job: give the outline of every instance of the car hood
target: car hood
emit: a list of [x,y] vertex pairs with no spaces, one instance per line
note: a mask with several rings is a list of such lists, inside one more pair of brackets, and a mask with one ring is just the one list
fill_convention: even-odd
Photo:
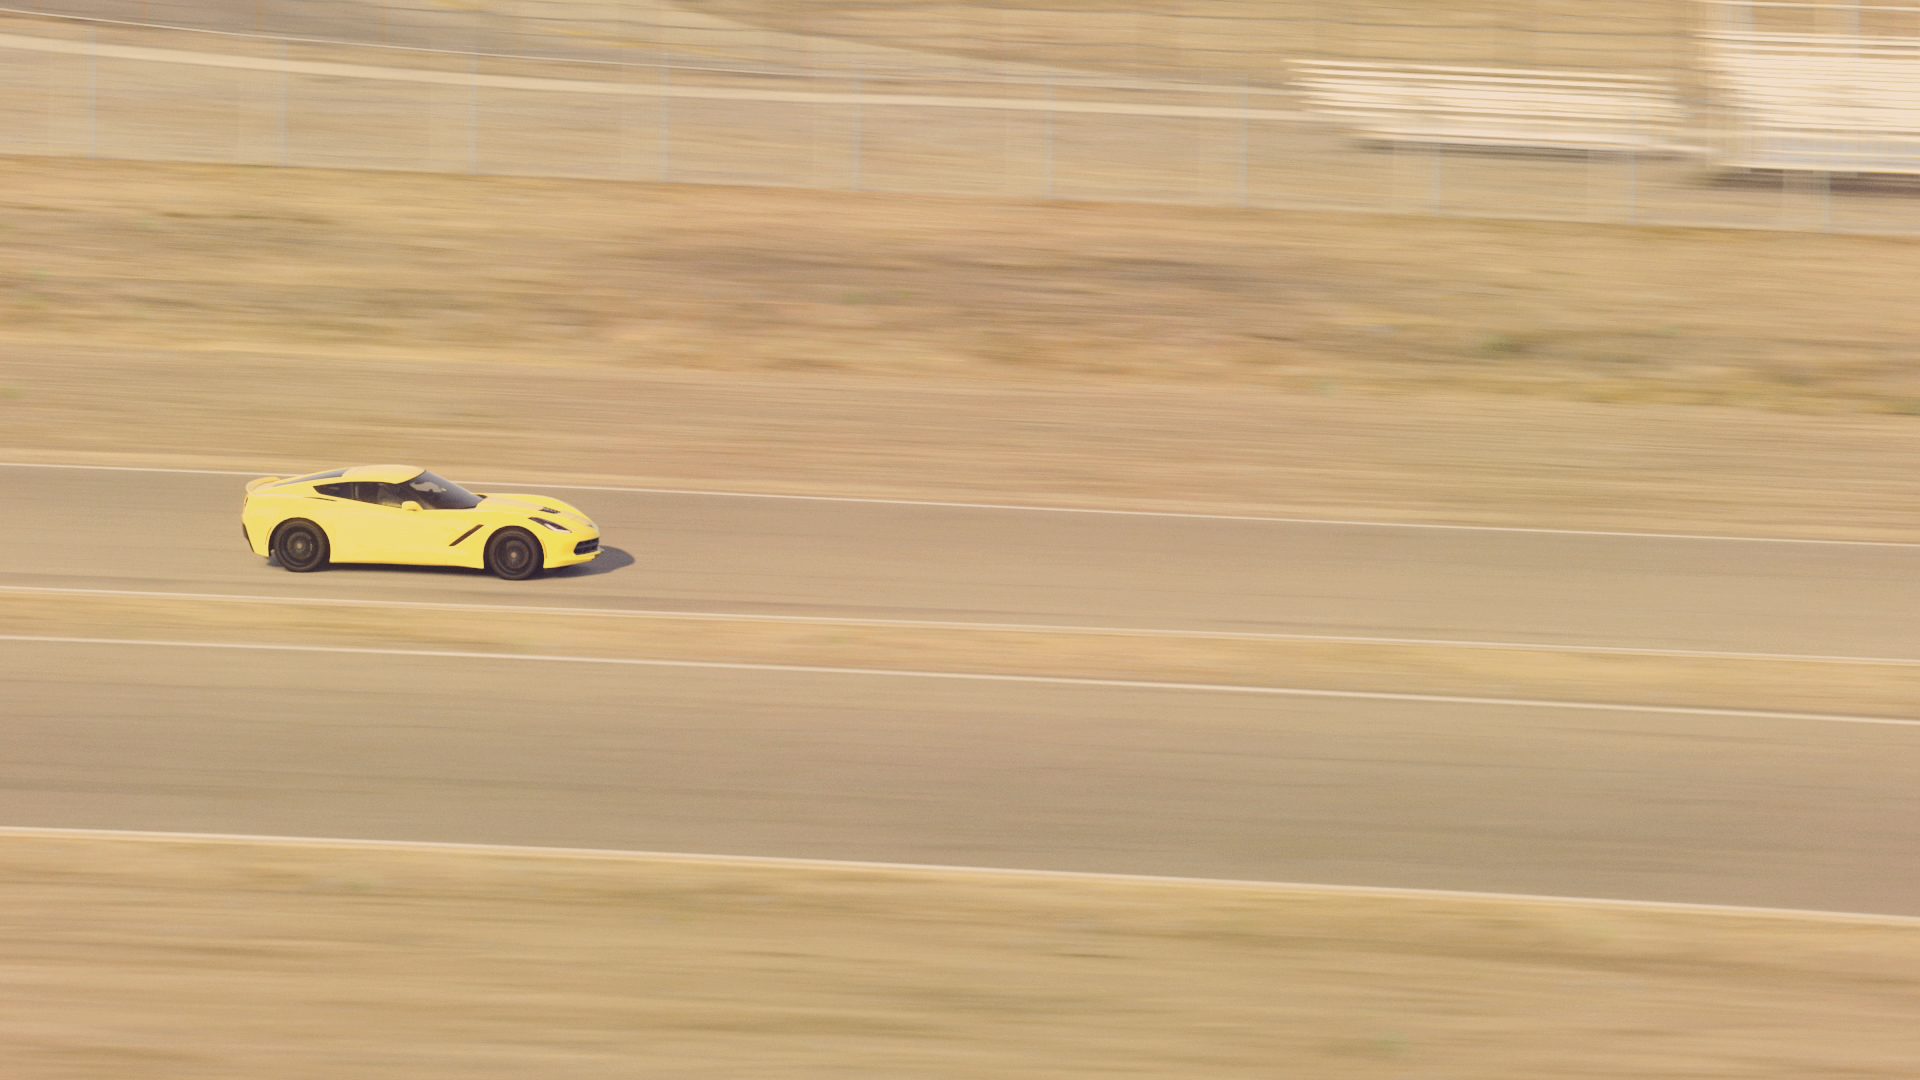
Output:
[[484,494],[478,509],[486,511],[511,513],[547,519],[577,532],[597,533],[597,525],[583,513],[565,501],[541,495],[540,494]]

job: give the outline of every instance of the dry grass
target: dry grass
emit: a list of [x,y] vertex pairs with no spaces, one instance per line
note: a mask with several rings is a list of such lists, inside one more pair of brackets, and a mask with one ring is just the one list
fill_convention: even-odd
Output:
[[1064,377],[1350,393],[1515,394],[1578,401],[1731,405],[1808,412],[1920,412],[1906,282],[1920,270],[1920,250],[1905,241],[1147,208],[1093,207],[673,187],[14,160],[0,166],[0,273],[7,282],[0,339],[10,350],[63,345],[209,358],[236,353],[586,365],[622,370],[810,371],[1020,382]]
[[1370,898],[1295,891],[702,864],[253,845],[8,838],[0,843],[1,1059],[11,1080],[99,1076],[209,1080],[231,1077],[451,1078],[636,1076],[929,1077],[1294,1076],[1452,1080],[1731,1076],[1762,1080],[1908,1077],[1920,1050],[1909,1015],[1920,986],[1920,935],[1912,927],[1457,900]]
[[[426,47],[472,46],[485,51],[616,60],[657,54],[761,65],[843,64],[890,70],[1029,67],[1238,80],[1241,73],[1277,78],[1288,58],[1318,56],[1671,70],[1688,57],[1688,33],[1706,17],[1700,6],[1683,0],[1482,0],[1472,5],[1386,0],[896,0],[881,4],[828,0],[633,0],[617,6],[565,0],[471,0],[437,7],[389,0],[347,0],[319,9],[228,0],[177,10],[165,21],[138,0],[96,0],[88,5],[53,3],[39,6],[128,19]],[[1852,26],[1843,0],[1834,0],[1828,31]],[[1791,22],[1796,13],[1761,10],[1767,24]]]
[[[1327,58],[1425,63],[1595,69],[1666,76],[1684,90],[1696,81],[1696,32],[1726,26],[1726,19],[1750,19],[1754,30],[1796,33],[1913,35],[1917,27],[1913,12],[1886,7],[1864,10],[1843,0],[1811,0],[1799,8],[1759,6],[1738,14],[1687,0],[1478,0],[1470,4],[1409,0],[893,0],[878,4],[847,0],[714,0],[680,7],[798,36],[981,62],[1063,66],[1097,71],[1161,75],[1230,83],[1247,74],[1259,82],[1283,82],[1290,59]],[[503,17],[511,8],[487,5]]]
[[1248,71],[1267,78],[1288,60],[1307,56],[1450,63],[1590,67],[1670,73],[1691,58],[1690,32],[1705,19],[1701,6],[1681,0],[1605,0],[1589,3],[1482,0],[1471,5],[1385,0],[902,0],[881,4],[828,0],[714,0],[698,10],[781,31],[952,56],[1110,71],[1229,78]]
[[1920,397],[1904,283],[1920,265],[1913,245],[1868,239],[972,201],[522,180],[19,160],[0,164],[0,447],[8,456],[276,467],[383,457],[552,479],[559,473],[685,485],[1527,524],[1910,538],[1920,526],[1906,464],[1920,448]]
[[443,611],[375,606],[0,594],[0,632],[276,644],[468,650],[666,660],[710,661],[1239,685],[1695,707],[1861,714],[1914,718],[1913,702],[1920,701],[1920,667],[1839,662],[1796,662],[1584,653],[1546,648],[1509,649],[1187,637],[1169,635],[930,628],[766,620]]
[[[1549,524],[1911,538],[1920,523],[1909,492],[1920,390],[1911,362],[1909,245],[1828,237],[1737,235],[525,181],[13,160],[0,166],[0,448],[10,457],[250,465],[385,458],[693,485]],[[657,864],[7,841],[0,876],[0,1058],[9,1076],[309,1076],[916,1075],[920,1076],[1305,1075],[1332,1077],[1908,1076],[1919,1053],[1909,1025],[1918,947],[1909,929],[1620,912]],[[1026,655],[1030,669],[1108,675],[1127,662],[1107,640],[857,632],[837,637],[781,627],[516,621],[513,632],[332,615],[287,630],[285,613],[62,605],[74,627],[287,634],[286,639],[553,645],[614,653],[960,665]],[[1195,677],[1312,679],[1561,695],[1594,686],[1690,701],[1890,710],[1913,698],[1904,671],[1768,670],[1553,657],[1153,643],[1155,669]],[[1098,41],[1048,39],[1014,16],[1037,61],[1163,71],[1219,46],[1188,38],[1166,56],[1151,33],[1119,61]],[[266,114],[210,111],[190,127],[208,155],[270,148]],[[412,162],[422,118],[456,116],[461,101],[381,99],[363,113],[401,126],[385,153]],[[514,161],[539,161],[593,139],[537,116],[555,134]],[[308,144],[368,152],[354,113]],[[900,179],[934,174],[940,162],[900,160]],[[156,103],[147,135],[182,121]],[[710,161],[725,176],[771,159]]]

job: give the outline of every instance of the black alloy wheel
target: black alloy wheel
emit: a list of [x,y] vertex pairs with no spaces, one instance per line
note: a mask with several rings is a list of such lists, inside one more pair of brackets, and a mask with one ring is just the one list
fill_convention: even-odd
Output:
[[486,551],[486,567],[498,577],[508,580],[522,580],[535,576],[543,569],[543,556],[540,546],[534,537],[524,529],[508,528],[495,533],[489,540]]
[[272,552],[283,568],[296,573],[312,572],[328,565],[329,545],[325,534],[318,526],[306,521],[293,521],[285,524],[275,533],[271,547]]

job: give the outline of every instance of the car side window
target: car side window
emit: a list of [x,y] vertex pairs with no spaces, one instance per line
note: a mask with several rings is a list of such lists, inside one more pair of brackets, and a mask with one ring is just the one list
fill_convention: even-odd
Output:
[[387,507],[397,508],[407,501],[420,502],[424,509],[432,507],[421,494],[410,489],[407,485],[369,482],[347,482],[315,486],[315,490],[323,495],[369,503]]
[[384,483],[367,485],[374,489],[372,500],[382,506],[399,507],[405,502],[410,501],[420,502],[419,496],[404,485]]

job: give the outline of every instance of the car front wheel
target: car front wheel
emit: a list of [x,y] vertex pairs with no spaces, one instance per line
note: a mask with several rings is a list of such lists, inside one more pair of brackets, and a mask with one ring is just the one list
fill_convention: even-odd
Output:
[[307,521],[293,521],[285,524],[275,533],[270,550],[282,567],[293,572],[302,573],[315,571],[328,565],[329,546],[325,533],[317,526]]
[[498,577],[508,580],[522,580],[535,576],[543,569],[543,554],[540,545],[530,533],[518,528],[508,528],[495,533],[488,543],[486,554],[487,568]]

